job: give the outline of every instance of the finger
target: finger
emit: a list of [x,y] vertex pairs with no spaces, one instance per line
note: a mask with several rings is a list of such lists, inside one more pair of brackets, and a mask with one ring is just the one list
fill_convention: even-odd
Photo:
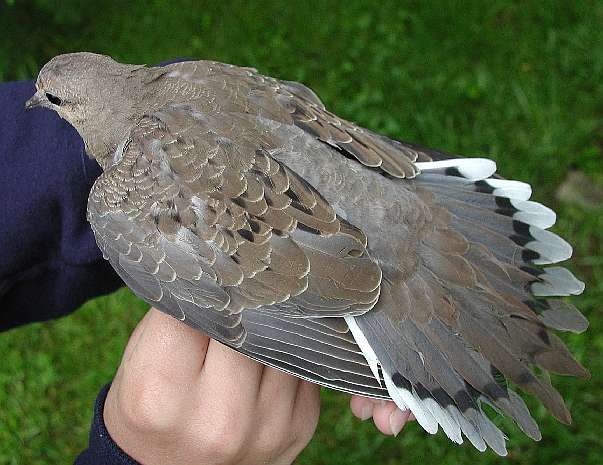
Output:
[[409,419],[410,411],[408,410],[401,411],[393,402],[388,402],[382,401],[375,405],[373,413],[373,420],[377,428],[384,434],[397,436]]
[[350,400],[350,408],[353,414],[358,418],[363,421],[372,418],[375,404],[374,400],[361,396],[353,395]]
[[145,317],[138,339],[127,359],[128,369],[143,372],[151,372],[168,380],[173,384],[188,385],[196,379],[203,365],[209,341],[208,337],[174,318],[155,309],[151,308]]
[[309,426],[313,435],[313,433],[317,424],[320,411],[320,386],[314,383],[308,381],[300,380],[294,406],[294,417],[300,419],[302,423]]
[[[299,446],[304,430],[303,421],[299,417],[307,414],[308,393],[301,387],[303,383],[300,379],[274,368],[266,366],[263,371],[255,414],[256,424],[253,443],[260,454],[273,456],[269,463],[291,463],[293,459],[305,445]],[[298,452],[290,458],[293,448]],[[298,407],[299,402],[305,404]]]
[[150,309],[131,336],[128,348],[107,396],[105,404],[105,419],[115,433],[123,432],[126,427],[135,430],[142,428],[150,431],[169,430],[177,425],[188,405],[183,394],[194,386],[204,358],[208,341],[207,337],[173,318],[154,309]]
[[122,359],[126,361],[130,360],[131,356],[135,349],[140,339],[140,337],[146,326],[147,325],[149,312],[148,311],[138,323],[130,336],[123,354]]
[[207,408],[221,410],[226,405],[244,410],[249,414],[256,406],[263,369],[263,365],[212,339],[208,347],[204,365],[198,378],[198,392],[203,394],[203,400]]
[[112,382],[112,384],[107,399],[107,403],[112,396],[111,396],[114,391],[119,390],[124,374],[124,365],[129,364],[139,342],[141,336],[147,324],[149,312],[148,311],[137,324],[128,341],[125,348],[120,365]]
[[[274,416],[274,414],[287,420],[290,420],[293,414],[293,407],[298,395],[298,390],[301,380],[278,369],[266,366],[263,371],[260,385],[258,401],[258,409],[264,412],[268,412]],[[275,405],[279,407],[276,409],[270,407]]]
[[289,455],[287,463],[291,463],[296,456],[307,446],[315,432],[318,425],[318,420],[320,413],[320,387],[317,385],[308,381],[300,381],[293,409],[293,417],[289,425],[286,426],[285,431],[290,431],[288,441],[289,445],[288,449]]
[[292,428],[294,439],[293,448],[297,450],[297,454],[303,450],[309,442],[314,434],[318,423],[320,411],[320,387],[313,383],[306,381],[300,381],[293,410]]

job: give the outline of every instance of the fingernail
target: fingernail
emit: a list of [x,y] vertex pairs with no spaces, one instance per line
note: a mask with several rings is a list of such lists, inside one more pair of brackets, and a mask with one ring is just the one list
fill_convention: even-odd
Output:
[[366,402],[364,406],[362,408],[360,414],[360,418],[363,422],[364,421],[372,417],[373,413],[373,404],[370,402]]
[[403,428],[408,418],[409,414],[409,410],[401,411],[400,409],[396,409],[390,414],[389,421],[390,427],[393,435],[397,436]]

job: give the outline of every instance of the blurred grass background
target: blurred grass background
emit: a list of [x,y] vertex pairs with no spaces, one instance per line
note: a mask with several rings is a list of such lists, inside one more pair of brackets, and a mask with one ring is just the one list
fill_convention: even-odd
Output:
[[[263,73],[290,80],[299,80],[315,89],[331,111],[393,137],[467,155],[487,155],[497,160],[501,174],[533,184],[535,199],[555,208],[560,218],[554,229],[575,245],[575,256],[570,266],[588,285],[585,294],[573,300],[592,321],[588,333],[564,338],[594,376],[587,382],[556,377],[555,382],[568,401],[575,423],[567,428],[530,403],[543,431],[543,441],[535,444],[503,420],[511,441],[507,464],[603,464],[603,277],[601,188],[603,181],[603,1],[456,2],[344,1],[287,2],[241,1],[200,2],[182,1],[81,2],[73,0],[0,0],[0,81],[33,78],[48,59],[62,52],[85,50],[109,54],[119,60],[134,63],[155,63],[176,57],[205,58],[256,67]],[[52,465],[69,463],[86,446],[93,401],[100,386],[112,377],[127,338],[147,307],[126,290],[90,302],[67,318],[14,330],[0,336],[0,464]],[[339,465],[437,463],[442,465],[503,463],[496,455],[453,445],[441,434],[430,438],[413,423],[397,438],[384,437],[369,423],[360,423],[349,413],[347,396],[325,391],[321,420],[316,436],[297,463]]]

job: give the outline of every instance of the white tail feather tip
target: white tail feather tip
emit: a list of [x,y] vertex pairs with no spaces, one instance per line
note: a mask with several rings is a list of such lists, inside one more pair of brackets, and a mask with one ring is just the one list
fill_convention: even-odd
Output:
[[493,194],[497,196],[510,198],[520,200],[528,200],[532,194],[532,189],[530,185],[520,181],[511,180],[493,179],[492,178],[484,180],[490,187],[494,189]]
[[412,412],[420,426],[426,431],[431,434],[437,433],[438,429],[438,422],[426,408],[422,406],[420,399],[404,388],[398,387],[394,384],[389,374],[388,375],[384,369],[383,371],[384,379],[388,392],[393,400],[400,409],[404,409],[408,408]]
[[429,162],[416,162],[415,165],[422,171],[428,172],[431,171],[441,171],[450,168],[456,168],[461,175],[465,178],[474,181],[486,179],[496,172],[496,164],[493,160],[482,158],[463,158],[461,159],[452,159]]
[[537,227],[531,226],[529,229],[530,235],[536,240],[527,243],[525,247],[538,253],[542,257],[533,261],[536,264],[544,264],[555,263],[569,259],[572,256],[573,250],[570,244],[555,234]]
[[519,211],[514,214],[513,218],[519,221],[545,229],[550,227],[556,223],[556,213],[549,208],[536,202],[519,200],[515,199],[510,199],[511,205]]

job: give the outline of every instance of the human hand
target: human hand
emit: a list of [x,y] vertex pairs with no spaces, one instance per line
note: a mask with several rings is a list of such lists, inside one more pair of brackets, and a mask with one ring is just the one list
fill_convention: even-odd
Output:
[[107,396],[104,411],[104,421],[113,440],[130,456],[144,465],[178,464],[183,465],[249,464],[286,465],[291,464],[313,436],[318,420],[320,405],[318,386],[253,361],[155,309],[151,309],[137,326],[127,345],[118,371]]
[[408,421],[414,420],[412,413],[408,410],[400,411],[392,401],[387,401],[367,398],[360,396],[352,396],[350,403],[350,407],[354,415],[363,421],[372,417],[375,425],[383,434],[397,436]]

